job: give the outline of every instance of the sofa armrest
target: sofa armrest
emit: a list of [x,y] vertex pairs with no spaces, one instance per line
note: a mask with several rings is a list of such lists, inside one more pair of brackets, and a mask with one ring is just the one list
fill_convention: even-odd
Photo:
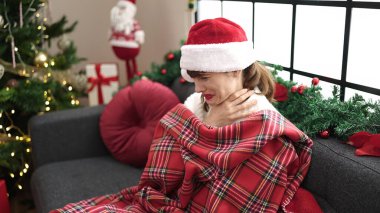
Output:
[[49,113],[42,115],[34,116],[29,122],[29,128],[32,142],[32,155],[34,168],[37,168],[45,164],[58,161],[63,161],[67,160],[108,155],[109,153],[102,141],[99,130],[99,118],[105,106],[97,106],[95,107],[88,107],[76,109],[58,111]]
[[379,198],[380,192],[380,158],[365,156],[360,157],[355,155],[355,148],[349,145],[343,143],[334,138],[326,139],[314,139],[312,159],[311,166],[307,176],[302,186],[322,198],[338,212],[379,212],[380,206]]

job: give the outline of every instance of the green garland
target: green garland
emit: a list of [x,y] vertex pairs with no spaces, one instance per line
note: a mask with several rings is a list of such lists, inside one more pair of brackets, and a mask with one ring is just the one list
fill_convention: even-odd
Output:
[[318,86],[310,85],[310,87],[306,87],[302,94],[298,92],[291,92],[291,88],[297,84],[291,81],[286,81],[277,76],[277,72],[281,70],[281,67],[274,67],[274,75],[277,83],[284,85],[288,90],[288,99],[283,102],[278,102],[274,104],[279,111],[299,128],[311,137],[319,136],[321,132],[326,131],[331,135],[335,136],[342,140],[346,141],[348,137],[357,132],[366,131],[374,134],[380,132],[380,102],[367,101],[361,96],[356,94],[355,96],[344,102],[340,101],[339,96],[339,91],[336,86],[334,88],[332,97],[325,99],[320,92],[323,89]]
[[[327,132],[328,135],[337,137],[342,140],[347,140],[348,137],[357,132],[364,131],[372,133],[380,133],[380,102],[365,101],[363,97],[356,95],[347,101],[343,102],[339,101],[339,90],[335,87],[333,93],[333,97],[325,99],[321,94],[322,87],[312,85],[308,86],[301,92],[291,92],[291,88],[298,83],[291,81],[287,81],[278,76],[278,72],[282,71],[282,66],[261,62],[271,70],[276,82],[287,87],[288,95],[287,101],[277,102],[273,105],[287,118],[291,121],[299,128],[311,137],[321,136],[321,132]],[[179,63],[181,55],[180,50],[166,52],[164,64],[159,65],[153,63],[150,71],[147,71],[141,75],[134,78],[132,82],[145,77],[168,86],[172,84],[174,80],[180,78],[180,68]],[[167,57],[173,55],[175,57]]]

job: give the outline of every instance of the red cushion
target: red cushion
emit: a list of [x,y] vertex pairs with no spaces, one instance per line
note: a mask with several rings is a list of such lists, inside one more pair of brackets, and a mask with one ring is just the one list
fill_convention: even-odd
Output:
[[147,80],[142,80],[137,82],[132,86],[128,86],[117,93],[111,101],[105,108],[100,119],[100,133],[105,144],[108,149],[116,159],[124,163],[139,167],[145,166],[149,150],[152,140],[155,128],[158,122],[163,115],[180,102],[175,94],[168,88],[164,85]]

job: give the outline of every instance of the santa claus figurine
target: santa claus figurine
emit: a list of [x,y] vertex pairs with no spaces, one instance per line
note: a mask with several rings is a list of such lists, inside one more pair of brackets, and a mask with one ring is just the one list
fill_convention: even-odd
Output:
[[138,73],[136,58],[140,50],[141,45],[144,43],[144,32],[138,23],[134,18],[136,14],[137,9],[135,4],[135,0],[119,0],[116,5],[112,8],[111,13],[111,33],[110,43],[116,56],[120,59],[125,60],[126,64],[126,68],[128,80]]

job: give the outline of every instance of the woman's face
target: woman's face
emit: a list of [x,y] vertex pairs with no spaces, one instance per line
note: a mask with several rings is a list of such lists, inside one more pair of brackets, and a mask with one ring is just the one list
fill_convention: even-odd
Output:
[[195,86],[195,92],[200,92],[204,97],[207,104],[211,107],[217,105],[221,103],[225,100],[233,93],[243,88],[242,77],[242,71],[235,71],[233,72],[205,72],[198,76],[193,78]]

